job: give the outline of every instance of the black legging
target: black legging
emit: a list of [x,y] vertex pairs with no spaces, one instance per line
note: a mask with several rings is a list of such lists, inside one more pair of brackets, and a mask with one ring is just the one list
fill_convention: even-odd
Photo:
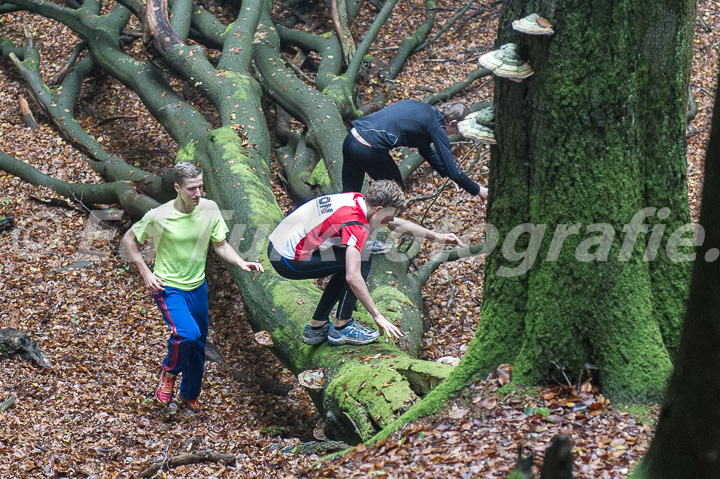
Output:
[[342,174],[343,192],[361,192],[366,172],[374,180],[386,179],[396,181],[404,190],[404,183],[399,168],[387,150],[373,148],[362,144],[349,133],[343,142],[343,163]]
[[[312,319],[318,321],[327,321],[334,305],[338,303],[337,318],[341,320],[351,319],[357,300],[355,295],[346,280],[345,247],[336,246],[322,252],[316,249],[307,260],[293,260],[282,257],[270,243],[268,247],[268,256],[272,265],[278,274],[288,279],[314,279],[333,275],[325,288],[314,313]],[[361,264],[361,272],[363,279],[367,279],[370,270],[372,255],[364,255]]]

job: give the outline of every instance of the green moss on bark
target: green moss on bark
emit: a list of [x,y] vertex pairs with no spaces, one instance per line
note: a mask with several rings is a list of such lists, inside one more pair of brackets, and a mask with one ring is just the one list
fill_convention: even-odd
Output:
[[191,162],[195,162],[196,147],[195,143],[191,142],[187,143],[179,149],[176,159],[176,163],[179,162],[186,161]]
[[[488,222],[498,226],[501,235],[498,249],[487,257],[483,313],[474,341],[446,388],[450,391],[507,361],[515,364],[513,380],[522,385],[549,382],[562,366],[575,375],[588,362],[598,365],[603,391],[614,399],[657,400],[664,389],[671,367],[670,358],[677,339],[687,287],[687,266],[666,260],[662,242],[657,261],[644,261],[644,254],[652,233],[643,228],[635,243],[623,251],[624,227],[642,208],[669,206],[673,211],[667,221],[675,226],[687,221],[683,141],[687,39],[678,33],[689,17],[674,23],[663,8],[649,5],[645,12],[628,2],[578,2],[546,9],[551,23],[564,26],[550,39],[526,38],[507,28],[509,22],[526,14],[520,1],[505,2],[499,44],[515,41],[536,72],[529,80],[519,85],[500,79],[495,79],[496,131],[497,144],[492,153]],[[529,234],[512,239],[509,230],[523,223],[546,229],[538,250],[529,255],[523,253],[532,242]],[[578,224],[577,234],[570,235],[559,250],[551,243],[557,228]],[[523,255],[532,264],[527,273],[513,276],[502,275],[522,264]],[[655,216],[644,222],[655,228],[666,219]],[[679,61],[672,56],[676,51],[685,52]],[[588,231],[588,226],[599,224],[604,228]],[[612,245],[599,244],[613,238]]]
[[330,180],[324,160],[320,159],[309,178],[308,182],[311,186],[315,186],[326,187],[330,185]]

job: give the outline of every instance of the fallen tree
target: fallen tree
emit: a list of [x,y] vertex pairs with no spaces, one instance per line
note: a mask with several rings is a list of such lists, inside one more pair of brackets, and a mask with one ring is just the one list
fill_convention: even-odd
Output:
[[[271,143],[264,98],[275,102],[281,141],[278,158],[290,158],[284,173],[298,201],[320,192],[328,193],[340,191],[341,145],[347,131],[344,121],[383,106],[392,94],[392,83],[411,54],[424,44],[434,23],[434,2],[426,2],[426,21],[404,39],[389,65],[366,58],[370,47],[395,8],[395,1],[386,2],[354,52],[331,32],[319,36],[275,23],[266,2],[244,0],[234,21],[225,27],[207,10],[187,0],[141,2],[123,0],[108,11],[101,10],[101,3],[94,0],[72,6],[29,0],[7,0],[4,11],[26,10],[62,23],[81,38],[53,88],[43,81],[39,67],[42,60],[29,33],[23,46],[4,40],[0,47],[25,81],[36,105],[66,139],[87,155],[87,164],[110,182],[102,185],[83,185],[55,180],[7,154],[0,155],[0,168],[35,184],[49,186],[59,194],[84,204],[116,202],[136,217],[174,194],[166,175],[154,175],[105,152],[98,141],[82,129],[73,111],[83,82],[91,73],[99,71],[115,78],[134,91],[151,114],[169,133],[179,146],[176,161],[188,160],[203,166],[205,188],[222,210],[228,211],[232,245],[247,258],[266,260],[267,233],[283,218],[272,190],[270,173]],[[273,342],[272,351],[294,374],[321,367],[326,375],[323,389],[308,391],[325,418],[327,436],[352,443],[369,438],[395,419],[446,378],[453,367],[416,359],[423,333],[420,290],[431,274],[441,263],[481,252],[482,244],[436,257],[417,274],[409,273],[409,262],[421,248],[418,241],[406,253],[375,260],[370,281],[373,298],[386,317],[398,323],[407,337],[400,342],[386,341],[363,347],[308,347],[298,340],[320,294],[312,282],[288,281],[269,271],[262,275],[249,275],[233,269],[230,274],[241,290],[252,329],[270,333]],[[372,61],[379,65],[372,82],[375,100],[366,106],[356,102],[357,77]],[[300,74],[282,55],[287,50],[319,53],[318,70]],[[173,85],[172,78],[183,80],[185,88],[204,97],[214,108],[213,117],[204,117]],[[129,26],[134,16],[146,27],[145,57],[132,53],[130,47],[141,35]],[[439,96],[446,100],[490,71],[480,69]],[[347,21],[353,22],[362,2],[347,6]],[[305,125],[301,133],[289,131],[289,117]],[[417,166],[417,162],[402,171],[408,175]]]

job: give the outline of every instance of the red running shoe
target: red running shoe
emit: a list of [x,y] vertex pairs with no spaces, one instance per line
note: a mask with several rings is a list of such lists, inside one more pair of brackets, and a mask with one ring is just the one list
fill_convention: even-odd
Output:
[[192,411],[196,411],[200,409],[200,407],[198,399],[185,399],[179,392],[177,396],[177,397],[180,403],[185,407]]
[[160,379],[159,385],[156,391],[156,397],[158,401],[164,404],[169,404],[172,398],[174,385],[176,379],[176,375],[171,374],[163,370],[161,374]]

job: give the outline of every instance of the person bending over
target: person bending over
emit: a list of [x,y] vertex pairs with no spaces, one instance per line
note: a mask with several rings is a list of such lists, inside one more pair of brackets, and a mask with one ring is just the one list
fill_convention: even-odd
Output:
[[[355,192],[350,192],[317,197],[303,204],[279,223],[269,237],[268,254],[271,264],[278,274],[289,279],[308,279],[332,276],[324,290],[310,322],[304,327],[303,342],[311,345],[320,344],[326,340],[333,345],[351,344],[356,345],[368,344],[379,338],[381,332],[366,327],[352,318],[357,299],[366,308],[381,331],[395,338],[404,336],[399,328],[381,314],[371,297],[366,284],[372,257],[362,251],[372,229],[387,225],[392,230],[398,229],[418,237],[426,237],[436,242],[464,246],[457,235],[437,233],[394,215],[405,207],[404,193],[396,181],[378,180],[369,186],[365,195]],[[335,304],[337,308],[336,317],[331,325],[329,318]]]
[[457,124],[468,115],[469,109],[460,102],[445,103],[438,108],[416,100],[403,100],[390,105],[377,112],[360,118],[352,122],[352,128],[343,143],[343,165],[342,172],[343,192],[361,192],[366,172],[374,180],[385,179],[392,180],[405,187],[399,168],[389,153],[391,149],[399,147],[415,147],[421,155],[437,173],[444,177],[448,177],[459,186],[471,194],[487,198],[487,189],[480,186],[468,177],[457,165],[451,150],[448,136],[459,132]]

